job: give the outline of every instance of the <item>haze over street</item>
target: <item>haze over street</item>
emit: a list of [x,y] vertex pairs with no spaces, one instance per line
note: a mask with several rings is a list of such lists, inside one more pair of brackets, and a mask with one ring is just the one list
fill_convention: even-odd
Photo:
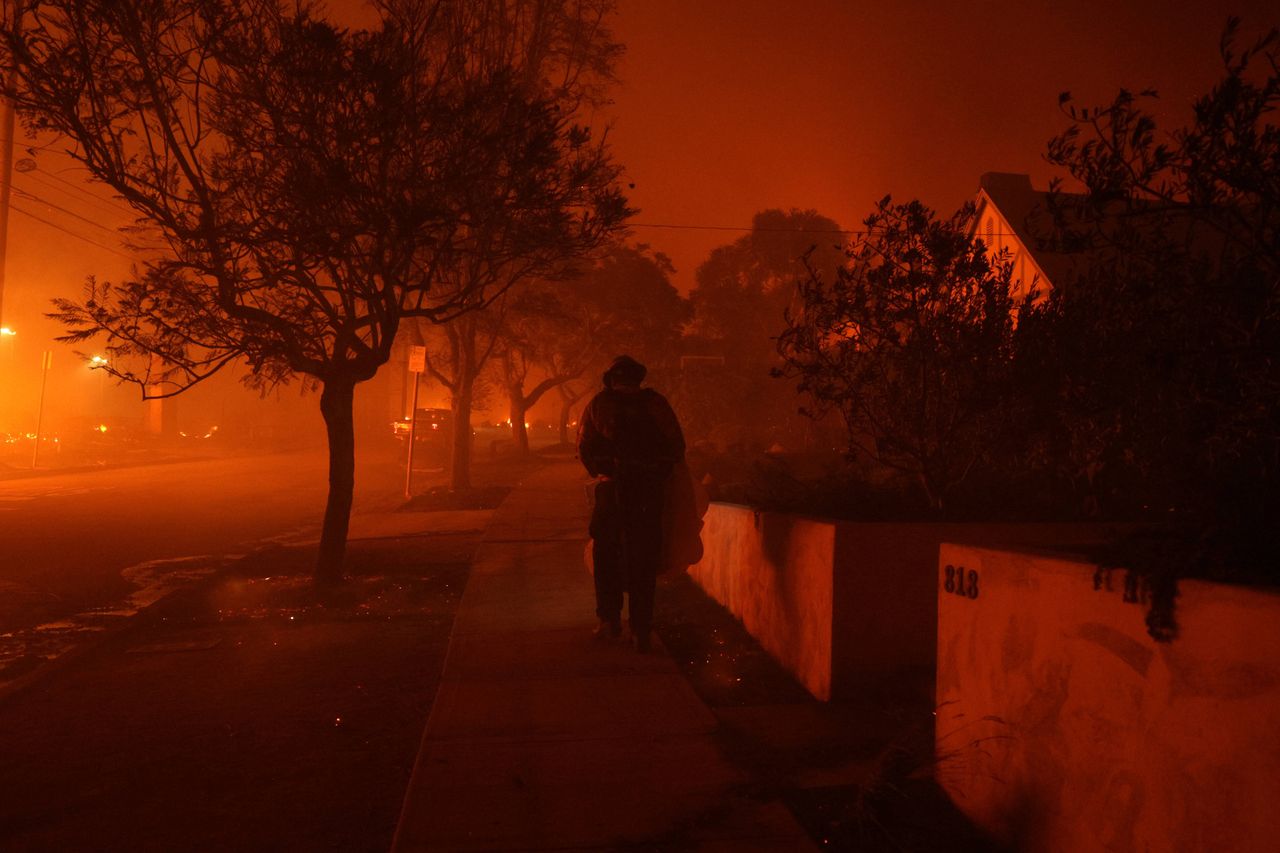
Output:
[[[128,569],[154,561],[209,557],[207,562],[252,550],[273,539],[304,538],[318,530],[327,486],[323,452],[297,452],[288,454],[216,458],[0,481],[0,522],[4,530],[4,557],[0,562],[0,635],[65,619],[95,608],[116,609],[144,585],[163,581],[166,564],[128,579]],[[384,463],[365,465],[357,482],[355,511],[389,507],[403,501],[403,472],[389,456]],[[191,569],[198,561],[169,563],[172,569]],[[434,475],[422,472],[416,483],[425,489]]]

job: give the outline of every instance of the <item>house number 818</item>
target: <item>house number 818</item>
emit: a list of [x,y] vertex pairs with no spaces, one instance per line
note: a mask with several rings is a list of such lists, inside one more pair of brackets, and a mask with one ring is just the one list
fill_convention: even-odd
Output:
[[945,576],[943,585],[946,592],[973,599],[977,598],[979,594],[979,576],[975,570],[967,570],[962,567],[947,565],[944,570]]

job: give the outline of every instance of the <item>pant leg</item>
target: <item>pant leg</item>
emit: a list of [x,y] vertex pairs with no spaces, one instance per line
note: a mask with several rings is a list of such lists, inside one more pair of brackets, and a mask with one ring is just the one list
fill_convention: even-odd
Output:
[[626,483],[623,504],[625,515],[625,560],[629,618],[633,633],[644,633],[652,629],[657,575],[661,560],[662,548],[662,516],[665,480],[657,476],[645,476]]
[[623,547],[623,530],[621,508],[619,503],[616,483],[612,481],[602,481],[595,486],[595,502],[589,529],[593,542],[594,583],[598,618],[615,622],[620,621],[625,583],[625,569]]

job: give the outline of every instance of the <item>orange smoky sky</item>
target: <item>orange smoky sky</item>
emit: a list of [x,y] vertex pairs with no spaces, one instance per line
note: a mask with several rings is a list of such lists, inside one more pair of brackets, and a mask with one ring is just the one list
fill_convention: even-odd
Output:
[[[1151,0],[972,2],[821,0],[620,0],[614,33],[627,47],[610,107],[592,120],[606,124],[639,213],[632,237],[668,254],[677,266],[677,285],[688,291],[699,263],[715,248],[743,234],[755,212],[770,207],[814,208],[852,229],[881,196],[918,197],[940,209],[952,209],[972,194],[983,171],[1027,171],[1040,186],[1054,174],[1042,160],[1045,142],[1067,125],[1056,104],[1059,92],[1070,89],[1084,104],[1109,100],[1119,87],[1159,89],[1169,119],[1185,120],[1192,98],[1211,86],[1221,68],[1217,41],[1229,13],[1243,17],[1242,42],[1280,21],[1273,3],[1251,0],[1227,7],[1205,0],[1176,4]],[[131,253],[121,248],[116,232],[132,215],[55,149],[32,152],[38,169],[13,175],[15,211],[10,219],[5,321],[22,325],[21,357],[36,360],[58,327],[41,316],[54,295],[77,295],[87,274],[116,279],[128,269]],[[375,19],[363,0],[330,0],[332,15],[346,26],[368,25]]]
[[[1082,104],[1107,102],[1119,88],[1158,88],[1166,125],[1187,120],[1192,97],[1207,90],[1221,73],[1217,42],[1229,13],[1243,17],[1242,43],[1280,21],[1273,2],[1250,0],[1227,7],[1210,0],[1176,3],[1147,0],[969,2],[826,0],[620,0],[613,31],[626,46],[612,105],[590,119],[606,127],[640,213],[631,235],[673,258],[677,285],[686,292],[694,285],[696,268],[713,250],[745,233],[755,212],[771,207],[813,208],[853,229],[881,196],[916,197],[946,212],[972,195],[985,171],[1027,172],[1040,187],[1054,174],[1042,159],[1046,141],[1068,125],[1058,109],[1058,93],[1070,89]],[[54,415],[79,413],[92,398],[136,407],[136,389],[110,388],[53,337],[63,330],[44,316],[52,296],[77,296],[88,274],[115,280],[126,274],[134,255],[120,244],[118,230],[133,214],[49,143],[29,151],[20,139],[16,156],[30,161],[14,175],[3,320],[20,333],[0,340],[0,422],[35,423],[43,351],[55,352],[48,408]],[[339,23],[357,28],[376,20],[363,0],[329,0],[329,9]]]
[[646,227],[653,224],[747,228],[755,211],[771,207],[814,208],[848,228],[856,227],[880,196],[918,197],[937,208],[952,210],[976,191],[979,176],[986,171],[1028,172],[1039,187],[1055,174],[1043,160],[1046,141],[1068,125],[1058,107],[1058,94],[1069,89],[1080,103],[1108,102],[1119,88],[1158,88],[1168,120],[1185,121],[1193,96],[1208,90],[1221,68],[1217,44],[1229,13],[1242,16],[1242,44],[1280,21],[1274,3],[1165,2],[1122,0],[987,2],[801,0],[621,0],[615,33],[628,46],[610,113],[613,148],[635,186],[631,199],[640,210],[634,236],[671,255],[682,290],[692,286],[694,269],[714,249],[742,232]]

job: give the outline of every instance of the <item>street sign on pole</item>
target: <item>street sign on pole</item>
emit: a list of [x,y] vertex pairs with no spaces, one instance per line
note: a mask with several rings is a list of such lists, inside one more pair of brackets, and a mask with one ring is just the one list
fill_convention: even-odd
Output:
[[412,377],[413,389],[408,438],[408,445],[406,465],[405,492],[405,498],[412,498],[411,485],[412,481],[414,448],[416,433],[416,417],[418,406],[419,390],[421,375],[425,370],[426,346],[412,346],[409,351],[408,368]]

